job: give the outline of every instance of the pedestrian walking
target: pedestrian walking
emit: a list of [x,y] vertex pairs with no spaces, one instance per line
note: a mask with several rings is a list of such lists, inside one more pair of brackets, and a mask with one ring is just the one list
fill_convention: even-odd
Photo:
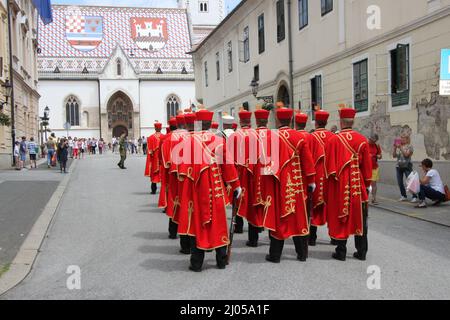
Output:
[[78,159],[79,154],[79,150],[78,139],[75,137],[73,140],[73,157],[74,159]]
[[14,156],[16,167],[15,169],[17,170],[21,170],[20,161],[20,142],[18,141],[16,141],[14,145]]
[[54,158],[57,145],[56,142],[56,138],[53,132],[50,137],[48,139],[46,143],[47,153],[47,163],[49,169],[52,166]]
[[57,153],[57,157],[58,161],[60,164],[60,172],[63,173],[67,173],[66,170],[68,158],[69,151],[68,139],[67,141],[64,137],[63,139],[61,139],[58,145]]
[[35,169],[37,168],[37,161],[36,163],[38,151],[38,146],[35,142],[33,137],[31,137],[29,142],[28,145],[28,151],[30,159],[30,169],[33,169],[33,164]]
[[378,144],[379,136],[376,134],[372,134],[369,138],[369,150],[372,162],[373,173],[372,174],[372,204],[376,205],[378,204],[376,196],[377,196],[377,184],[380,178],[380,170],[379,166],[378,161],[382,159],[382,151],[380,145]]
[[[408,200],[405,186],[404,182],[404,178],[406,179],[412,173],[413,169],[412,157],[414,153],[414,149],[410,142],[410,136],[406,134],[403,134],[400,139],[395,139],[393,151],[393,158],[397,159],[396,170],[397,180],[401,195],[400,201],[406,201]],[[418,202],[417,195],[413,194],[412,203]]]
[[98,142],[98,144],[99,154],[102,155],[105,147],[105,143],[102,137]]
[[119,144],[120,161],[118,164],[119,168],[124,169],[126,169],[125,165],[125,161],[127,157],[127,153],[126,142],[127,141],[126,136],[126,132],[123,132],[120,137]]
[[147,155],[147,149],[148,145],[147,140],[144,135],[142,138],[142,140],[143,154],[146,155]]
[[19,158],[19,168],[22,169],[25,167],[26,158],[27,152],[27,146],[26,137],[22,137],[21,140],[19,149],[20,153]]
[[73,151],[74,143],[72,137],[69,136],[68,139],[68,144],[69,148],[68,151],[69,157],[73,159],[74,155],[73,157]]

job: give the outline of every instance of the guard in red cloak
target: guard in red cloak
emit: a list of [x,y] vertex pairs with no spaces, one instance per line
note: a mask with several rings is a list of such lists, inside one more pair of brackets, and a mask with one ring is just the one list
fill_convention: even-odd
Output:
[[371,183],[372,171],[372,166],[367,138],[352,129],[356,113],[355,109],[344,108],[339,111],[342,132],[329,138],[326,148],[326,158],[325,163],[328,182],[327,203],[327,218],[330,238],[337,240],[337,248],[332,258],[345,262],[347,250],[346,246],[347,240],[351,235],[355,235],[355,245],[357,250],[353,257],[364,261],[368,250],[367,229],[367,212],[368,196]]
[[157,184],[161,182],[160,169],[160,158],[161,160],[160,151],[161,142],[164,138],[164,136],[161,132],[162,128],[162,124],[158,122],[154,123],[156,133],[150,136],[147,140],[148,149],[148,153],[145,174],[146,176],[150,177],[151,183],[151,194],[156,194],[157,188]]

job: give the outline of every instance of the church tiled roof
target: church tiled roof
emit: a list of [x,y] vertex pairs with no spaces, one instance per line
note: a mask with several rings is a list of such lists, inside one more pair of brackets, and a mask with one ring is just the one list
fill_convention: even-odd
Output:
[[60,73],[71,72],[80,72],[86,67],[90,73],[98,73],[102,71],[111,55],[119,45],[124,51],[138,73],[154,73],[160,68],[165,73],[174,73],[179,74],[185,66],[187,73],[193,73],[192,56],[185,54],[190,50],[191,44],[186,10],[180,9],[140,8],[86,6],[73,6],[54,5],[53,10],[53,23],[44,26],[41,21],[39,28],[39,43],[40,53],[38,59],[38,68],[41,73],[53,71],[57,66]]

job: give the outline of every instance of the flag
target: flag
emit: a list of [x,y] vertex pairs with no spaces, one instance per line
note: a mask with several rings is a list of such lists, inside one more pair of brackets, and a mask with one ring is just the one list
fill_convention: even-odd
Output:
[[52,12],[51,5],[51,1],[49,0],[32,0],[33,4],[36,8],[44,24],[48,24],[52,22],[53,22]]

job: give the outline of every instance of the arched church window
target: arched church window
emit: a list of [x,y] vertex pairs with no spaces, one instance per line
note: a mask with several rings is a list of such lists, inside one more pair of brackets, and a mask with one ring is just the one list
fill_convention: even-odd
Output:
[[172,117],[176,116],[178,111],[180,107],[180,102],[179,98],[176,95],[172,95],[168,97],[167,102],[167,120],[168,120]]
[[208,1],[200,1],[199,3],[200,7],[200,11],[201,13],[206,12],[208,12]]
[[72,127],[73,126],[78,126],[81,124],[80,123],[79,102],[77,98],[73,96],[71,96],[67,99],[66,106],[66,122],[70,123]]
[[122,64],[121,59],[117,59],[116,63],[117,65],[117,75],[120,76],[122,75]]

